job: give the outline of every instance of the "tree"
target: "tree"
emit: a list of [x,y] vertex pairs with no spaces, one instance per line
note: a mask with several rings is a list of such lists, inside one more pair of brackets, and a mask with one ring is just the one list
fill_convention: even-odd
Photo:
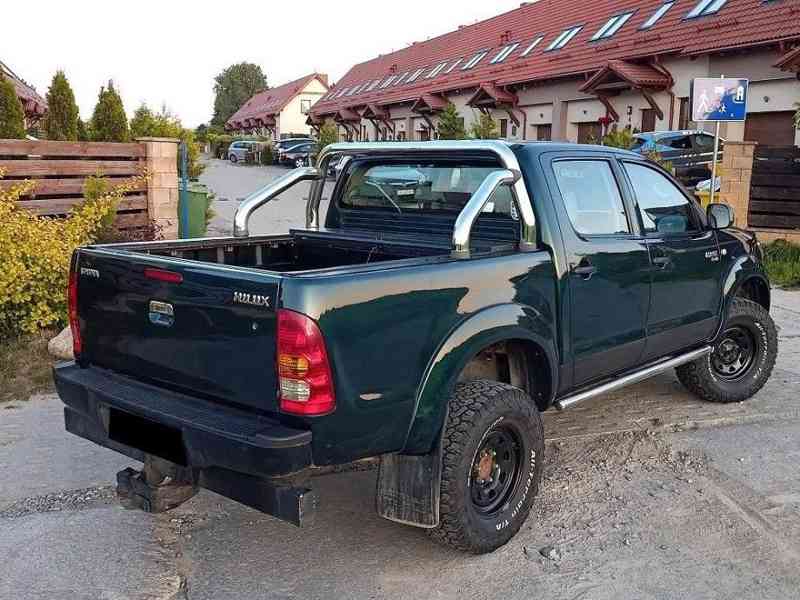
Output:
[[[176,138],[187,144],[188,158],[188,172],[190,179],[197,179],[206,167],[200,160],[200,150],[193,131],[183,127],[180,119],[171,113],[165,105],[159,113],[154,113],[144,102],[136,110],[130,124],[131,133],[135,137],[147,137]],[[178,159],[178,170],[180,173],[180,153]]]
[[24,139],[26,134],[24,120],[24,111],[13,84],[0,73],[0,139]]
[[47,94],[48,112],[45,125],[47,138],[51,140],[64,141],[78,141],[78,123],[79,113],[74,94],[63,71],[58,70],[54,76]]
[[499,135],[498,133],[497,126],[491,115],[486,113],[481,113],[478,119],[472,124],[471,131],[472,137],[476,139],[497,139]]
[[331,144],[337,143],[339,139],[338,128],[336,124],[331,120],[327,118],[320,128],[316,148],[316,155],[318,156],[324,148]]
[[223,127],[230,117],[244,105],[253,95],[268,88],[267,80],[260,66],[250,63],[243,62],[228,67],[215,77],[214,90],[215,96],[213,117],[211,123],[219,127]]
[[453,103],[448,103],[439,116],[439,121],[437,129],[439,135],[439,139],[446,140],[459,140],[466,139],[467,136],[463,117],[460,116],[457,109]]
[[91,134],[88,127],[86,122],[85,122],[79,117],[77,121],[77,140],[82,142],[91,141]]
[[127,118],[121,98],[114,87],[113,81],[108,81],[108,87],[101,87],[97,104],[94,110],[91,123],[92,136],[95,141],[116,142],[126,142],[130,140],[130,134]]
[[797,110],[794,116],[794,123],[796,128],[800,130],[800,102],[794,104],[798,109]]

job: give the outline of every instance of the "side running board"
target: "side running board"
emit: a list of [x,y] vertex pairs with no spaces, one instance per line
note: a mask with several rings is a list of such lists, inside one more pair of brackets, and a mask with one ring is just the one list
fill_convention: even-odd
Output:
[[687,353],[671,358],[647,367],[643,369],[590,389],[585,390],[557,401],[555,406],[560,410],[564,410],[588,399],[640,382],[665,371],[699,359],[711,353],[713,349],[710,345]]

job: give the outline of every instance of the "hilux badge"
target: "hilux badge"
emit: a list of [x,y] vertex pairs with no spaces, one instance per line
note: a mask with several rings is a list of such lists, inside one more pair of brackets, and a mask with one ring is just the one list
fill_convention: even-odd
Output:
[[233,302],[236,304],[242,304],[259,307],[268,308],[270,307],[270,300],[269,296],[265,296],[241,292],[236,291],[233,295]]

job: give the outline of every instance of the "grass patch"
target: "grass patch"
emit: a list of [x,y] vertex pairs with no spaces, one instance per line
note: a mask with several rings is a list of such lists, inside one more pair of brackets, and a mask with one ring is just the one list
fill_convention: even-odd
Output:
[[772,284],[779,285],[783,287],[800,287],[800,246],[788,242],[784,240],[777,240],[777,241],[764,245],[764,264]]
[[54,391],[51,369],[56,360],[47,353],[47,343],[58,332],[46,330],[34,335],[0,340],[0,403],[15,400],[27,400],[34,394]]

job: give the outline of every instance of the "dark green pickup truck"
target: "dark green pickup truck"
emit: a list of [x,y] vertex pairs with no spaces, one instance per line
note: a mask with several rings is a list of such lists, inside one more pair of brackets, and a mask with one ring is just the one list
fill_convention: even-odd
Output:
[[[473,553],[491,552],[512,538],[528,516],[541,479],[545,447],[541,411],[561,409],[675,367],[684,386],[708,402],[740,402],[753,396],[770,376],[777,354],[776,330],[769,314],[770,290],[754,235],[734,227],[730,208],[713,204],[706,214],[670,175],[637,154],[608,148],[550,143],[444,142],[337,144],[321,153],[318,168],[299,168],[247,199],[237,212],[233,238],[86,247],[75,253],[68,292],[76,360],[54,369],[69,431],[146,463],[143,470],[118,473],[118,491],[128,504],[153,511],[170,509],[203,487],[300,526],[315,510],[312,476],[366,458],[378,458],[377,511],[386,518],[429,529],[434,539]],[[250,213],[300,181],[311,181],[306,228],[278,236],[256,237],[247,234]],[[333,185],[324,181],[333,157],[342,171]],[[332,188],[324,228],[319,223],[320,200]]]

